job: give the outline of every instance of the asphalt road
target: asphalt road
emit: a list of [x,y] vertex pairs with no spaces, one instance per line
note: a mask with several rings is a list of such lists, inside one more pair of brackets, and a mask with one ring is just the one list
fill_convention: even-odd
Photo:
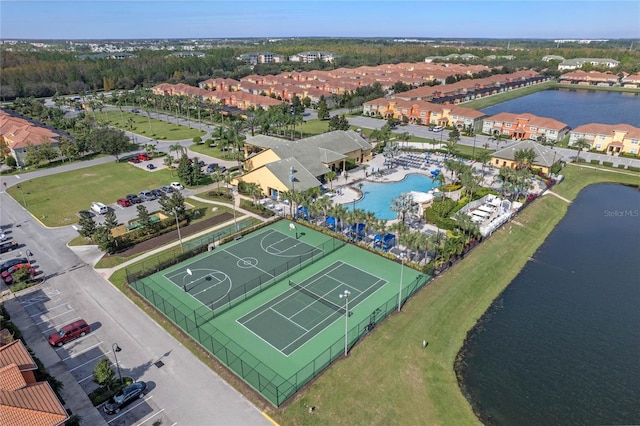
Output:
[[[80,415],[92,424],[99,416],[110,425],[124,425],[139,424],[147,420],[160,421],[164,424],[203,425],[221,424],[230,425],[249,425],[270,424],[255,406],[202,363],[77,255],[66,246],[66,242],[78,234],[70,227],[51,229],[44,228],[7,194],[2,192],[0,196],[0,222],[4,232],[24,245],[17,250],[0,256],[1,261],[23,254],[29,249],[34,253],[34,265],[46,281],[18,296],[19,306],[14,303],[14,313],[27,319],[26,338],[38,357],[59,377],[72,377],[86,393],[96,388],[91,378],[93,367],[99,359],[106,356],[114,363],[113,347],[115,343],[123,349],[117,355],[122,375],[147,382],[150,388],[143,399],[135,402],[117,415],[109,416],[81,403],[82,395],[76,395],[79,401],[67,401]],[[86,336],[54,350],[45,341],[46,336],[63,325],[78,318],[84,318],[94,330]],[[160,360],[164,364],[159,367],[154,364]]]

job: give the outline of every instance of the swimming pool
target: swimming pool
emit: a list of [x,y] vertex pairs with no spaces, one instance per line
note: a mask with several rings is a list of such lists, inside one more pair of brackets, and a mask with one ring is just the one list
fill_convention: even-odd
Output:
[[[398,213],[391,211],[392,199],[403,193],[413,191],[426,192],[438,186],[438,183],[434,181],[429,177],[419,174],[408,174],[404,180],[398,182],[384,183],[377,183],[364,181],[361,190],[365,196],[355,203],[355,207],[357,209],[373,212],[376,218],[386,220],[396,219]],[[346,203],[343,205],[352,211],[354,203]]]

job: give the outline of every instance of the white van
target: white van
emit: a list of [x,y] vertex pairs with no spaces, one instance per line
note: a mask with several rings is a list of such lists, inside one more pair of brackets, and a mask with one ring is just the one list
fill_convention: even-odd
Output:
[[91,210],[98,214],[106,214],[108,210],[108,208],[103,203],[99,202],[92,202],[91,206]]
[[430,129],[434,132],[440,132],[444,130],[444,127],[442,126],[435,126]]

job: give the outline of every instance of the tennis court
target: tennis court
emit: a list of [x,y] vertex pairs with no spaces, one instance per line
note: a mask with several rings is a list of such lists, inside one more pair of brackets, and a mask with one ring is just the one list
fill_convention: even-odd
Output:
[[238,320],[238,322],[267,343],[287,356],[311,339],[345,314],[345,301],[340,297],[348,293],[349,313],[360,303],[387,283],[387,281],[341,261],[337,261],[299,284],[289,281],[291,288]]
[[164,277],[213,311],[229,304],[239,297],[244,297],[264,283],[274,279],[287,270],[291,263],[300,264],[309,259],[323,254],[323,250],[273,229],[270,229],[240,241],[228,247],[215,249],[211,254],[194,262],[183,264],[181,268],[165,274]]

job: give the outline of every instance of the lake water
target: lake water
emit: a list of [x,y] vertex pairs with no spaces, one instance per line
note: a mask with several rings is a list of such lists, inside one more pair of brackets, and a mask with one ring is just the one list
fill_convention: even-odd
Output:
[[580,90],[573,91],[565,90],[546,90],[505,102],[480,110],[489,115],[494,115],[501,112],[522,113],[529,113],[539,116],[552,118],[568,124],[572,129],[580,125],[591,123],[616,124],[624,123],[640,128],[640,96],[633,94],[613,92],[595,92]]
[[461,375],[464,389],[485,424],[510,425],[569,425],[640,424],[640,277],[637,269],[640,256],[640,190],[619,185],[603,185],[589,186],[581,192],[563,219],[517,277],[496,301],[474,329],[467,342]]

